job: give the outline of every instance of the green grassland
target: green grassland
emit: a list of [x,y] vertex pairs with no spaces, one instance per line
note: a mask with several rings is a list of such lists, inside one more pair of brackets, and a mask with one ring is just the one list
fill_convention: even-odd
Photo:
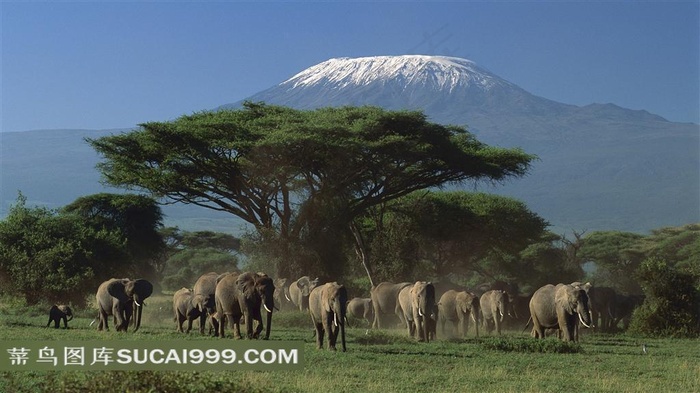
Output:
[[[365,325],[358,321],[347,333],[347,353],[316,350],[309,316],[298,312],[278,312],[273,319],[272,340],[297,341],[303,349],[304,369],[294,371],[211,371],[197,372],[115,371],[107,372],[89,371],[0,372],[0,392],[304,392],[323,391],[346,392],[559,392],[570,389],[582,392],[700,392],[700,340],[646,338],[583,332],[580,344],[559,343],[555,338],[537,341],[518,331],[506,331],[502,337],[483,335],[477,340],[470,331],[469,339],[441,339],[428,343],[420,343],[408,338],[404,329],[366,332]],[[0,303],[0,340],[72,340],[119,339],[152,341],[177,339],[188,340],[222,340],[214,337],[204,337],[194,331],[187,335],[176,332],[168,296],[158,296],[148,302],[141,329],[135,333],[99,332],[89,325],[96,312],[92,309],[78,310],[68,330],[45,327],[48,318],[39,307],[18,309],[16,305]],[[642,344],[647,344],[647,354],[642,353]]]

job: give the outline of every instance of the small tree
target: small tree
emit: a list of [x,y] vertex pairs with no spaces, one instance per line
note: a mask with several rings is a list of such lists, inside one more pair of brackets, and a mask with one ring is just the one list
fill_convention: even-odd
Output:
[[649,258],[642,263],[637,273],[646,297],[642,306],[635,312],[629,330],[642,334],[651,335],[680,336],[700,336],[700,277],[689,272],[681,271],[662,260],[654,258]]
[[184,287],[191,288],[199,276],[212,271],[220,273],[238,271],[239,260],[238,255],[241,244],[240,239],[228,234],[205,231],[193,232],[181,231],[176,228],[166,228],[161,231],[168,245],[168,249],[162,273],[163,277],[162,284],[164,289],[174,291]]
[[95,256],[100,254],[99,250],[119,250],[122,244],[121,239],[108,231],[97,231],[86,225],[84,220],[74,215],[60,215],[54,211],[42,207],[31,208],[26,206],[26,198],[20,194],[16,203],[10,210],[6,219],[0,222],[0,274],[3,278],[2,288],[4,292],[24,297],[28,304],[32,304],[44,301],[53,302],[57,301],[83,304],[86,295],[96,289],[95,281],[99,266]]

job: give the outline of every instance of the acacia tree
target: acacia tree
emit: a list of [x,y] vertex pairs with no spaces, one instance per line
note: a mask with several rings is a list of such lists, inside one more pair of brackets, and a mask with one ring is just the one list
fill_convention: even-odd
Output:
[[166,245],[159,231],[162,226],[162,212],[159,206],[152,198],[142,195],[102,193],[81,197],[60,210],[63,214],[80,216],[86,224],[95,229],[118,233],[124,244],[118,255],[109,250],[101,255],[96,255],[102,262],[101,274],[108,274],[118,277],[144,277],[158,282],[160,278],[158,274],[159,267]]
[[[328,108],[306,111],[249,102],[242,109],[198,113],[167,122],[152,122],[141,124],[140,129],[124,134],[87,140],[106,159],[97,166],[106,181],[115,186],[149,191],[156,197],[172,202],[189,203],[234,214],[254,226],[259,233],[283,244],[299,244],[304,236],[322,235],[328,238],[344,233],[355,218],[370,207],[404,196],[414,191],[447,183],[486,179],[496,181],[523,175],[534,157],[520,150],[490,147],[478,141],[463,128],[432,123],[419,111],[389,111],[375,107],[354,107]],[[287,247],[281,247],[282,254],[276,270],[278,275],[290,276],[293,261],[285,254]],[[325,270],[331,272],[335,261],[326,248],[316,250]]]
[[640,246],[644,236],[640,234],[616,231],[599,231],[591,233],[582,239],[578,255],[582,260],[596,263],[596,270],[593,277],[595,285],[602,286],[611,286],[628,293],[640,293],[641,289],[636,279],[635,274],[640,265],[645,258],[645,254]]
[[486,279],[493,281],[500,279],[512,279],[517,276],[519,266],[517,259],[518,254],[531,244],[539,241],[545,233],[547,222],[527,208],[523,203],[512,198],[482,193],[472,193],[459,191],[449,192],[422,192],[415,192],[388,205],[385,214],[374,216],[375,220],[367,220],[366,230],[371,241],[373,258],[384,260],[381,279],[399,278],[403,280],[410,280],[417,276],[443,280],[449,276],[482,281]]

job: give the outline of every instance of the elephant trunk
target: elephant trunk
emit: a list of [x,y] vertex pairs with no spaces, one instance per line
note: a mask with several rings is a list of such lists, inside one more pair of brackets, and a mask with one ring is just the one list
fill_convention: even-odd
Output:
[[270,334],[271,330],[271,326],[273,311],[267,307],[265,307],[267,312],[266,325],[266,330],[264,339],[266,340],[269,339]]
[[591,328],[591,325],[587,324],[585,323],[587,322],[584,322],[583,318],[582,318],[580,313],[578,313],[579,319],[582,324],[587,328]]
[[141,322],[142,313],[143,305],[135,302],[136,303],[135,322],[134,332],[135,332],[139,329]]
[[68,319],[67,317],[67,321],[71,321],[73,318],[73,314],[69,312],[68,314],[67,312]]
[[346,352],[346,346],[345,329],[345,325],[341,320],[340,327],[341,337],[342,351],[345,352]]

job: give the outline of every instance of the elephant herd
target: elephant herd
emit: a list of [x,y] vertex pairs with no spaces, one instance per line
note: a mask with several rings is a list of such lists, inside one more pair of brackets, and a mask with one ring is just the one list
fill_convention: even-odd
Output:
[[[368,328],[379,329],[403,325],[410,337],[426,342],[435,339],[438,327],[443,336],[450,335],[444,326],[450,326],[453,336],[466,337],[471,319],[474,325],[474,336],[479,337],[479,325],[489,333],[494,330],[501,335],[505,317],[520,320],[528,316],[526,327],[532,322],[532,338],[544,338],[547,330],[556,330],[563,341],[577,341],[579,324],[584,327],[611,330],[622,320],[627,327],[633,309],[641,303],[642,298],[618,294],[614,289],[576,282],[569,284],[545,285],[529,296],[514,295],[503,289],[491,289],[479,295],[462,287],[449,287],[424,281],[394,283],[383,282],[371,288],[369,298],[349,298],[345,287],[335,282],[319,285],[319,280],[304,276],[288,284],[286,279],[273,279],[263,273],[222,273],[210,272],[199,277],[192,289],[182,288],[173,294],[173,311],[177,331],[190,333],[194,320],[199,320],[200,333],[205,334],[205,326],[209,324],[209,334],[224,338],[227,324],[235,338],[242,338],[240,323],[244,320],[246,337],[250,339],[270,339],[273,310],[283,308],[309,312],[315,332],[317,347],[323,349],[325,336],[328,349],[335,350],[339,337],[342,350],[346,351],[345,328],[348,315],[367,322]],[[135,331],[139,330],[144,302],[153,292],[153,285],[145,279],[113,279],[101,283],[96,294],[96,303],[99,313],[98,330],[108,330],[108,316],[112,315],[116,331],[126,331],[131,322]],[[49,312],[48,326],[53,322],[56,329],[62,319],[65,329],[72,318],[71,308],[65,305],[54,305]],[[182,327],[187,320],[187,329]]]

